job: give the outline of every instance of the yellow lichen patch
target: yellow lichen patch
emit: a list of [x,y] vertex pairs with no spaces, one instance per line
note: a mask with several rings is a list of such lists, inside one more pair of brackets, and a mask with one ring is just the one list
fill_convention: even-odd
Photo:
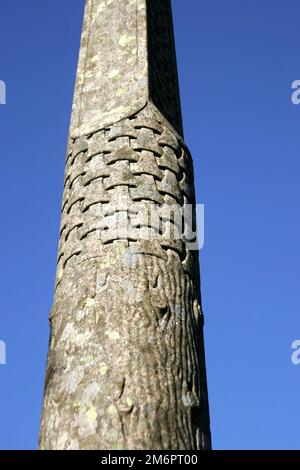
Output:
[[121,96],[125,93],[125,89],[121,88],[119,88],[116,92],[116,96],[120,97]]
[[98,414],[97,413],[96,408],[93,406],[87,410],[85,414],[86,418],[89,423],[94,423],[97,419]]
[[112,450],[124,450],[124,446],[123,443],[119,442],[116,442],[118,443],[112,444],[111,448],[112,446]]
[[133,400],[131,398],[127,398],[126,401],[126,403],[128,407],[132,407],[134,404]]
[[80,409],[82,405],[81,404],[79,401],[75,401],[72,406],[74,410],[75,409]]
[[119,74],[120,76],[120,71],[117,69],[113,69],[113,71],[112,69],[108,75],[109,78],[112,79],[116,78]]
[[145,10],[146,6],[145,2],[141,2],[143,3],[140,3],[138,7],[138,11],[140,11]]
[[123,34],[118,42],[120,46],[125,47],[133,41],[136,39],[132,36],[124,35]]
[[115,405],[113,404],[111,404],[108,409],[108,413],[111,415],[116,415],[117,413],[117,409]]
[[63,266],[59,266],[58,270],[57,271],[57,283],[60,282],[60,281],[62,278],[64,270],[62,267]]
[[86,306],[89,307],[93,306],[95,302],[95,300],[91,298],[88,298],[86,302]]
[[97,325],[99,321],[100,317],[100,312],[98,311],[96,311],[94,317],[94,321],[95,325]]
[[107,371],[108,371],[108,367],[107,365],[103,363],[103,364],[100,365],[100,373],[102,376],[106,375]]
[[98,55],[94,55],[91,59],[92,64],[93,63],[97,63],[99,60],[99,59]]

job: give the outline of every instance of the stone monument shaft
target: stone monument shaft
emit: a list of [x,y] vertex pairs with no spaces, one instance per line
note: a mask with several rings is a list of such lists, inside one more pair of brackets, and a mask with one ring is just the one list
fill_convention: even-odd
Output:
[[179,228],[184,209],[195,204],[192,158],[183,140],[182,123],[170,0],[86,0],[85,12],[66,162],[55,298],[50,317],[51,330],[40,438],[40,449],[147,449],[190,450],[211,448],[203,337],[203,316],[201,306],[198,252],[186,243],[192,226],[185,223]]

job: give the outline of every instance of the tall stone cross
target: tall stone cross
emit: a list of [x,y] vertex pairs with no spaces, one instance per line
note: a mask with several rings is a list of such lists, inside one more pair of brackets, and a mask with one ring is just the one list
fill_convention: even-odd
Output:
[[40,437],[40,449],[147,449],[190,450],[211,448],[203,337],[203,316],[201,308],[198,251],[187,241],[192,234],[192,222],[183,221],[185,212],[193,215],[194,210],[185,210],[195,205],[192,158],[183,140],[183,134],[170,0],[86,0],[85,13],[66,162],[55,297],[50,317],[51,330]]

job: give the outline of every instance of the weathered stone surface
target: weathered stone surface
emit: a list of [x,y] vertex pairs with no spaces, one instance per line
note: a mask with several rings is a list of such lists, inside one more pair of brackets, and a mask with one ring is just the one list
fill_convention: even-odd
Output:
[[147,85],[147,45],[146,2],[142,0],[86,0],[85,16],[77,76],[75,96],[72,115],[71,132],[72,137],[77,137],[81,135],[91,133],[123,118],[137,111],[144,106],[148,98]]
[[[187,204],[195,204],[191,157],[182,139],[181,119],[170,4],[169,0],[87,0],[71,127],[67,155],[55,297],[50,319],[51,332],[40,439],[40,449],[210,449],[209,417],[202,329],[203,317],[201,306],[199,269],[197,252],[188,250],[175,213],[168,218],[168,209],[175,205],[181,214]],[[120,86],[126,87],[125,95],[118,91]],[[150,71],[155,66],[160,76]],[[165,81],[170,88],[163,97],[165,91]],[[160,25],[168,30],[160,32]]]
[[182,127],[176,61],[170,3],[169,1],[125,0],[86,0],[85,13],[72,115],[70,134],[74,138],[94,132],[141,110],[150,99],[178,132],[182,134]]

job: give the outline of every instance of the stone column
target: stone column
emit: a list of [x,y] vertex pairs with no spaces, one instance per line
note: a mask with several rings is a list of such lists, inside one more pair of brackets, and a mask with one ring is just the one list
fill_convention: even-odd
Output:
[[69,139],[67,152],[55,297],[50,317],[51,330],[40,438],[40,449],[180,449],[210,449],[209,417],[203,339],[203,316],[201,308],[198,253],[187,241],[192,231],[191,223],[181,223],[184,210],[195,203],[192,159],[183,139],[183,134],[170,0],[87,0],[86,5]]

